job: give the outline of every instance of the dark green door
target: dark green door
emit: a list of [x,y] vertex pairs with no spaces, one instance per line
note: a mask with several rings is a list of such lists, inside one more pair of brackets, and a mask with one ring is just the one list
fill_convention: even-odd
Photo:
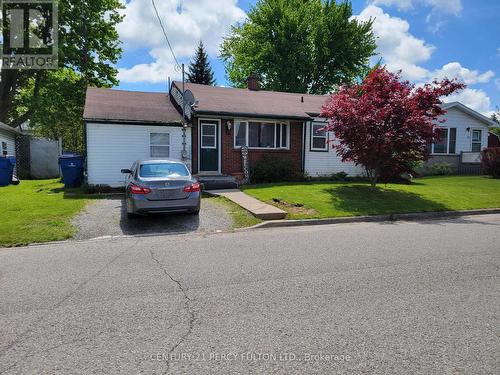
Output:
[[213,120],[200,120],[200,172],[219,172],[219,138],[218,134],[219,130],[219,121]]

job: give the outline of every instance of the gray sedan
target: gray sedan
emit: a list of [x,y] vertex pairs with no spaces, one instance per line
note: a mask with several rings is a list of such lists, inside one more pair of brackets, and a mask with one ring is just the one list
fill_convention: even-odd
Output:
[[201,189],[200,183],[194,179],[186,166],[181,162],[166,160],[146,160],[142,161],[136,161],[130,169],[122,169],[121,172],[127,175],[126,186],[126,191],[127,213],[129,217],[154,213],[188,212],[197,215],[200,209]]

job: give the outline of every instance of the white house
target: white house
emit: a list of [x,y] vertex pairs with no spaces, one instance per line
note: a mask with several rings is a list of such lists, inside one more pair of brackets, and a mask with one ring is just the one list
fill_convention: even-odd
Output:
[[[492,120],[464,105],[458,102],[453,102],[442,105],[448,112],[443,116],[446,122],[438,124],[443,130],[442,141],[432,145],[431,158],[426,164],[430,165],[444,162],[448,163],[459,172],[478,172],[480,165],[480,152],[488,146],[488,133],[490,128],[496,125]],[[343,163],[335,150],[327,145],[327,140],[333,140],[333,132],[317,132],[323,127],[326,120],[321,118],[317,118],[307,123],[305,134],[305,147],[304,170],[310,176],[330,175],[342,171],[350,175],[358,175],[363,174],[363,169],[351,163]]]
[[106,185],[112,187],[119,187],[124,186],[124,175],[120,174],[121,169],[130,168],[134,161],[141,159],[159,158],[163,159],[182,160],[190,167],[191,143],[191,135],[189,131],[184,131],[181,122],[181,117],[178,111],[173,105],[168,94],[162,93],[133,92],[117,90],[88,88],[84,116],[86,138],[87,174],[88,185]]
[[16,156],[16,149],[15,145],[16,139],[16,135],[21,134],[18,130],[0,122],[0,155],[7,155]]
[[[329,142],[335,136],[330,132],[321,132],[326,120],[318,117],[326,100],[327,96],[286,93],[261,90],[249,81],[249,89],[227,88],[195,84],[185,84],[195,102],[186,112],[187,127],[182,126],[181,108],[182,96],[179,83],[173,82],[170,93],[155,93],[89,88],[87,92],[84,115],[86,137],[87,181],[90,185],[124,186],[125,179],[119,170],[130,167],[137,159],[165,158],[183,161],[200,179],[235,178],[243,174],[242,145],[247,147],[250,167],[265,155],[275,158],[289,159],[297,173],[304,173],[313,177],[331,175],[342,171],[350,175],[362,175],[364,171],[362,167],[343,162]],[[478,173],[480,166],[480,152],[487,146],[489,128],[494,125],[493,121],[458,102],[444,104],[446,122],[438,125],[443,129],[443,140],[432,146],[432,156],[428,163],[448,162],[460,173]]]

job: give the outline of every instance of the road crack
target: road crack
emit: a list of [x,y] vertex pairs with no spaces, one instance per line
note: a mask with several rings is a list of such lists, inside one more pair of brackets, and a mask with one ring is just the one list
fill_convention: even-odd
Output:
[[188,328],[184,334],[180,338],[171,348],[168,353],[166,362],[167,364],[167,368],[163,374],[167,374],[170,369],[170,362],[172,353],[185,341],[192,332],[196,318],[194,310],[191,305],[195,300],[189,297],[186,290],[180,281],[172,277],[172,276],[165,267],[155,256],[154,252],[150,249],[149,251],[152,259],[156,262],[161,271],[173,282],[177,285],[177,287],[183,295],[184,299],[184,309],[187,315],[187,322]]

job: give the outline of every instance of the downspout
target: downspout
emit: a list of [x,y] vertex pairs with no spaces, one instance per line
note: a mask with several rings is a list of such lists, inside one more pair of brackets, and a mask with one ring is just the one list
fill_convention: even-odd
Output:
[[187,153],[186,132],[187,124],[185,120],[185,75],[184,64],[182,64],[182,152],[181,156],[184,163],[187,159]]
[[302,143],[301,152],[302,172],[305,173],[305,160],[306,148],[305,150],[306,144],[306,123],[304,120],[302,123]]

